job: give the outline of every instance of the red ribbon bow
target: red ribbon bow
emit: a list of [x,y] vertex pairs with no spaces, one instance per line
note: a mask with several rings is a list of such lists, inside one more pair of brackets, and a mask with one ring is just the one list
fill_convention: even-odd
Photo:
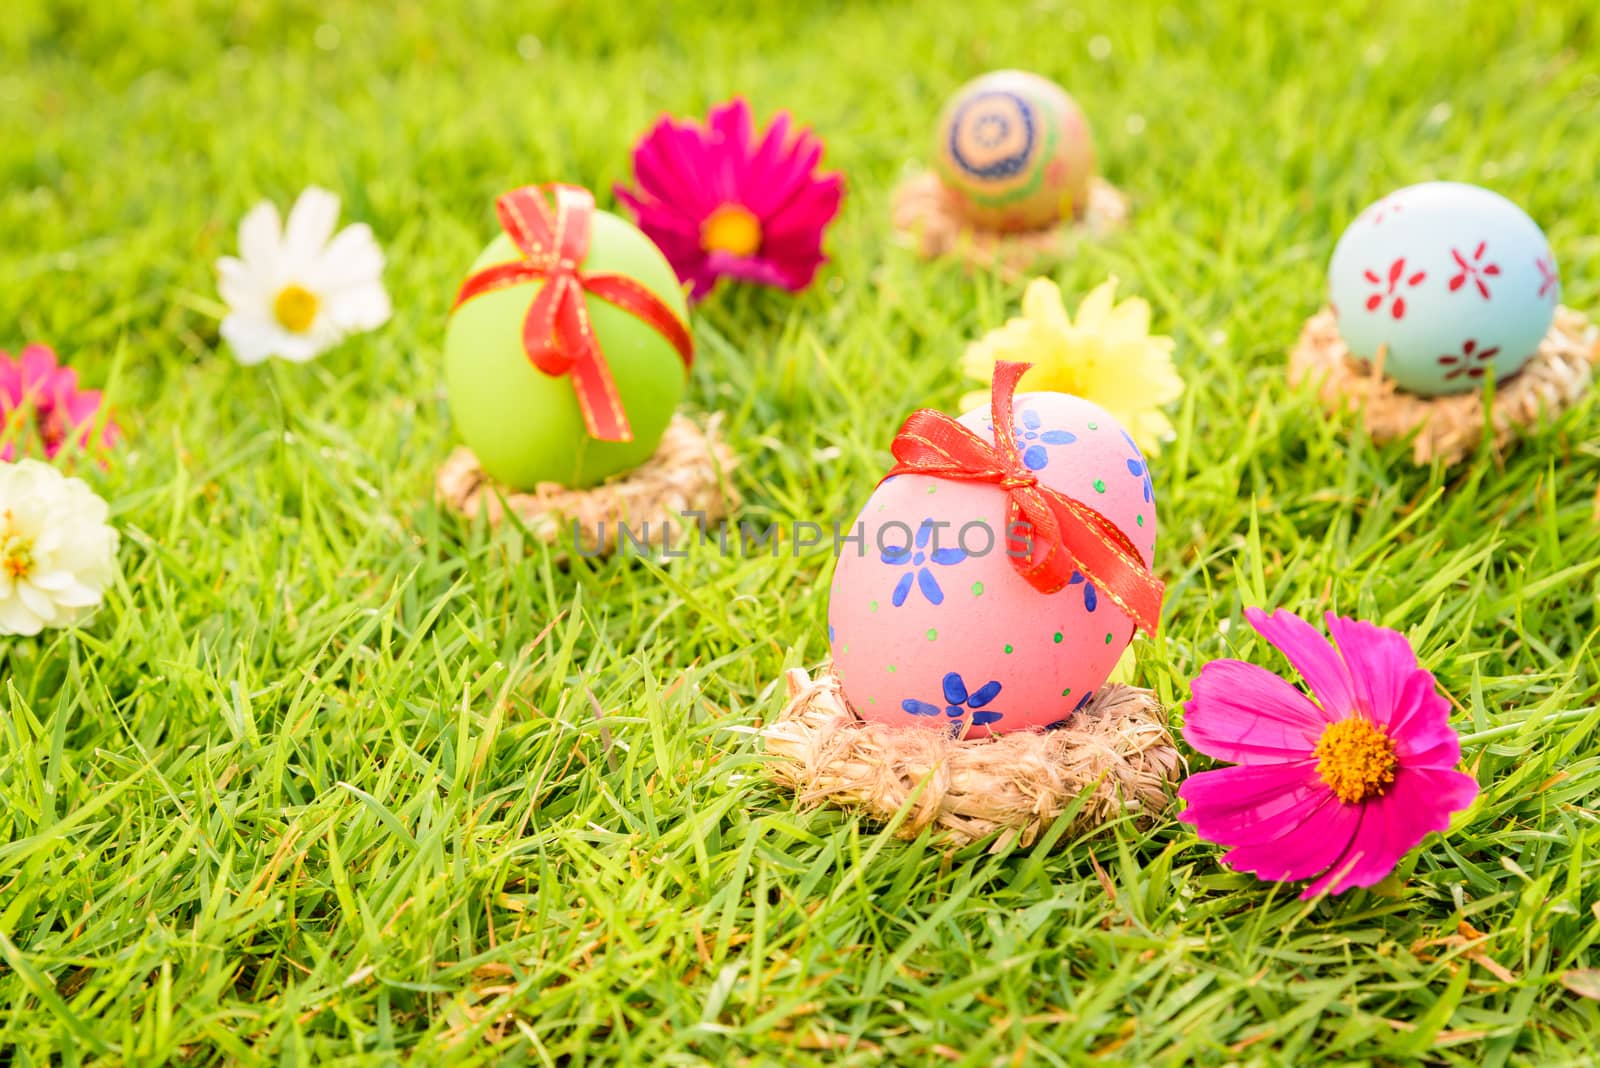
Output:
[[997,362],[992,387],[993,445],[942,411],[917,410],[908,417],[890,447],[898,463],[885,477],[919,473],[943,479],[995,484],[1007,493],[1007,534],[1023,528],[1029,535],[1026,554],[1011,553],[1015,569],[1035,588],[1050,595],[1066,587],[1075,569],[1147,633],[1156,633],[1164,588],[1145,563],[1128,536],[1102,513],[1044,484],[1024,465],[1012,434],[1013,396],[1018,382],[1031,364]]
[[451,310],[484,293],[529,282],[543,281],[524,318],[522,337],[524,350],[537,369],[551,377],[570,373],[588,433],[601,441],[632,441],[634,436],[589,316],[584,294],[591,294],[637,317],[669,341],[687,368],[693,363],[693,341],[686,327],[663,301],[639,282],[625,275],[583,272],[579,268],[588,254],[594,197],[586,188],[554,183],[547,187],[554,201],[553,211],[537,186],[525,186],[501,195],[495,204],[502,227],[524,258],[491,266],[469,277],[462,285]]

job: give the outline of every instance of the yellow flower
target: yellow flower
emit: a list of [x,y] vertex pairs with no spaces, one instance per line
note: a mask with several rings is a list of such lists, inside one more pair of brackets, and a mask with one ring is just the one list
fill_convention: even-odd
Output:
[[[999,359],[1033,364],[1018,384],[1018,392],[1053,391],[1074,394],[1101,406],[1119,421],[1143,451],[1153,454],[1175,435],[1172,425],[1159,408],[1181,397],[1185,384],[1172,364],[1173,339],[1149,334],[1149,304],[1136,297],[1115,304],[1117,279],[1113,276],[1089,293],[1079,305],[1075,322],[1067,313],[1058,286],[1047,278],[1035,278],[1025,290],[1022,314],[969,345],[963,359],[963,372],[987,383]],[[989,392],[984,389],[961,398],[964,411],[989,404]]]

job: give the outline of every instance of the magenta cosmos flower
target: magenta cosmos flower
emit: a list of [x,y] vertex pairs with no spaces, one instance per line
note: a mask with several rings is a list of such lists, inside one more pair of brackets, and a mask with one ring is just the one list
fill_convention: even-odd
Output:
[[75,370],[59,366],[55,352],[43,344],[26,345],[16,360],[0,349],[0,415],[3,419],[3,445],[0,449],[0,458],[8,462],[17,459],[19,444],[36,435],[47,458],[53,458],[75,438],[78,447],[103,450],[113,445],[119,433],[108,417],[102,424],[98,418],[103,398],[100,391],[79,389]]
[[1201,838],[1230,847],[1222,862],[1269,880],[1314,880],[1301,897],[1377,884],[1428,832],[1445,830],[1451,813],[1471,805],[1478,791],[1474,778],[1454,770],[1460,759],[1460,741],[1448,722],[1450,705],[1437,691],[1433,675],[1420,667],[1407,640],[1396,631],[1328,614],[1327,621],[1338,648],[1292,612],[1247,609],[1244,616],[1259,633],[1282,652],[1309,685],[1312,697],[1262,668],[1230,658],[1207,663],[1194,683],[1183,730],[1184,740],[1203,754],[1238,765],[1192,775],[1178,791],[1188,805],[1180,818],[1193,824]]
[[690,299],[703,299],[722,276],[798,291],[809,285],[825,258],[821,246],[824,230],[837,213],[842,197],[842,176],[815,172],[823,154],[823,142],[807,128],[793,129],[790,115],[781,112],[757,142],[748,101],[737,98],[712,110],[705,125],[662,117],[636,146],[633,155],[637,192],[618,185],[614,193],[633,213],[641,229],[662,249],[681,281],[691,283]]

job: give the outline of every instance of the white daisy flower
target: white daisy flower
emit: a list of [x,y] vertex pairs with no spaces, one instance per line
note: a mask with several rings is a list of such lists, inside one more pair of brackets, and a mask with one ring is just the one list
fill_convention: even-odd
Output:
[[53,466],[34,460],[0,464],[0,635],[36,635],[45,627],[64,627],[78,621],[99,605],[116,575],[117,532],[107,524],[108,505],[80,479],[66,477]]
[[376,329],[391,317],[391,301],[382,283],[383,255],[367,224],[354,224],[333,235],[340,208],[337,194],[311,186],[299,196],[283,228],[275,205],[261,201],[242,220],[239,231],[240,257],[219,258],[220,292],[230,309],[220,328],[242,364],[256,364],[274,355],[296,363],[309,361],[351,333]]

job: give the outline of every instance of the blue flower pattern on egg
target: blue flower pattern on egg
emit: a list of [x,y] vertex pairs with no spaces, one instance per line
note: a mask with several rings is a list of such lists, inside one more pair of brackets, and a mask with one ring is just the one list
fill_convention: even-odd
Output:
[[[1029,470],[1037,471],[1048,467],[1049,453],[1045,446],[1073,444],[1077,439],[1076,435],[1067,430],[1043,430],[1041,417],[1032,409],[1025,409],[1019,415],[1020,427],[1013,426],[1014,442],[1024,464]],[[994,430],[993,421],[985,421],[986,429],[992,434]]]
[[881,552],[882,563],[893,566],[909,565],[898,581],[892,593],[891,602],[897,608],[905,604],[914,585],[920,590],[929,603],[936,606],[943,603],[945,595],[933,571],[926,565],[930,562],[942,566],[949,566],[961,563],[968,556],[964,550],[954,547],[940,547],[927,551],[934,530],[933,519],[924,519],[916,534],[914,546],[897,546]]
[[1125,430],[1121,435],[1136,455],[1126,461],[1129,473],[1143,480],[1143,498],[1146,503],[1153,503],[1153,484],[1147,462],[1145,462],[1137,445]]
[[1083,598],[1086,611],[1092,613],[1096,611],[1098,604],[1098,594],[1093,584],[1088,582],[1081,572],[1075,571],[1067,582],[1069,586],[1083,584]]
[[1077,439],[1071,432],[1063,430],[1041,430],[1041,420],[1038,414],[1031,410],[1025,410],[1021,416],[1022,430],[1015,433],[1015,440],[1025,465],[1028,469],[1038,471],[1048,466],[1049,456],[1046,445],[1062,445],[1074,443]]
[[974,726],[985,726],[1003,720],[1003,714],[986,708],[1001,693],[1002,683],[992,680],[971,692],[960,673],[952,672],[944,676],[942,685],[944,701],[943,706],[909,698],[902,702],[902,709],[911,715],[931,717],[944,715],[952,721],[951,728],[959,733],[963,723],[968,722]]

